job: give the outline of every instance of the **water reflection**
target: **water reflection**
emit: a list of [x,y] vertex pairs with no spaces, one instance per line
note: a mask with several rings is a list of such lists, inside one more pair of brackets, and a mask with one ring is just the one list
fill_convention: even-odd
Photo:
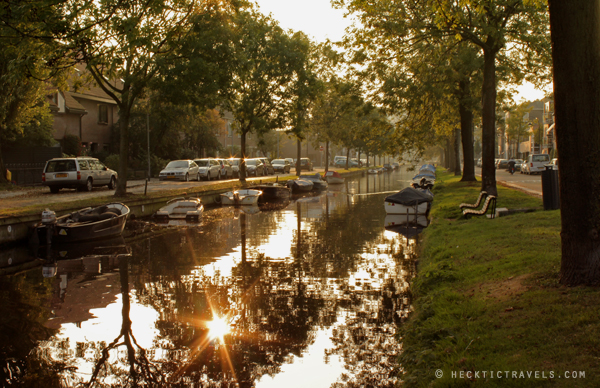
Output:
[[[18,294],[23,290],[44,301],[37,304],[37,326],[43,328],[14,359],[26,360],[28,354],[38,354],[33,371],[43,367],[52,372],[54,379],[67,387],[87,382],[97,386],[164,386],[315,387],[394,386],[397,374],[395,360],[400,348],[394,331],[411,310],[408,283],[414,271],[414,242],[383,228],[385,194],[372,194],[402,188],[405,173],[391,173],[351,180],[317,196],[296,199],[283,209],[247,213],[240,209],[226,208],[205,211],[201,227],[172,229],[155,236],[130,243],[132,255],[101,263],[92,274],[83,267],[64,267],[57,274],[66,273],[69,286],[64,290],[54,285],[61,277],[50,278],[22,275],[0,279],[1,286]],[[56,308],[46,313],[49,301],[56,299],[66,301],[70,296],[85,315],[58,315]],[[26,374],[8,378],[14,382],[23,380]],[[45,284],[45,291],[37,290]]]

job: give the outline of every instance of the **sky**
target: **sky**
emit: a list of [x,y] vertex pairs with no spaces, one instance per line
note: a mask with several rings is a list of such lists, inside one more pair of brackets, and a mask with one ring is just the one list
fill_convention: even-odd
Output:
[[[351,20],[344,17],[344,10],[333,9],[329,0],[254,0],[260,8],[261,13],[266,15],[271,14],[279,23],[281,27],[287,30],[302,31],[317,42],[323,42],[327,39],[334,41],[340,41],[343,37],[346,28],[351,25]],[[546,95],[543,91],[536,90],[531,84],[526,84],[517,88],[519,93],[515,98],[515,102],[520,102],[523,98],[530,101],[541,99]]]

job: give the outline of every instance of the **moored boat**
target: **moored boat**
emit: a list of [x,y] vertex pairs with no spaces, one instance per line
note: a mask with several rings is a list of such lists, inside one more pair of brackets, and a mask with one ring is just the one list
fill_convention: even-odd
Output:
[[291,196],[291,189],[278,183],[271,184],[267,184],[255,185],[251,188],[262,191],[262,195],[259,198],[259,203],[265,203],[271,201],[280,201],[289,199]]
[[252,205],[257,205],[259,198],[262,194],[262,190],[248,189],[242,189],[240,190],[232,191],[220,194],[221,201],[221,205],[247,206]]
[[325,174],[324,178],[327,182],[329,184],[343,184],[345,180],[337,171],[329,171]]
[[54,216],[54,212],[47,210],[42,213],[42,222],[36,226],[36,236],[41,244],[49,244],[53,242],[60,243],[64,243],[97,240],[121,235],[124,229],[126,221],[130,213],[130,209],[124,203],[111,203],[93,208],[89,207],[57,218]]
[[200,198],[176,198],[167,202],[167,205],[159,209],[154,215],[157,220],[162,221],[175,220],[198,221],[202,215],[204,208]]
[[432,196],[420,190],[411,187],[407,187],[397,193],[387,196],[384,201],[386,213],[391,214],[414,215],[421,214],[428,215],[431,203],[434,200]]
[[384,221],[386,229],[390,229],[394,227],[403,226],[411,226],[427,227],[429,223],[428,217],[424,214],[387,214]]
[[291,180],[287,181],[287,185],[291,190],[292,194],[304,193],[312,191],[314,185],[312,181],[303,179],[293,179],[295,180]]
[[322,179],[321,174],[317,173],[313,175],[302,175],[298,178],[310,181],[313,183],[313,190],[322,190],[327,188],[328,187],[328,183],[324,180]]

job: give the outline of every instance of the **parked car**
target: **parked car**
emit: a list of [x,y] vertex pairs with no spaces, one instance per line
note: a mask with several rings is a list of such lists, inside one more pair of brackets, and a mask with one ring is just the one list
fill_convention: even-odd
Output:
[[520,171],[523,163],[525,162],[521,159],[514,159],[515,161],[515,171]]
[[[550,163],[550,158],[548,154],[530,154],[528,158],[527,162],[522,165],[522,172],[528,174],[540,173],[545,170],[545,166]],[[523,166],[525,167],[525,171],[523,171]]]
[[310,159],[308,158],[301,158],[300,161],[300,170],[304,170],[313,171],[313,165]]
[[219,179],[220,175],[220,170],[221,166],[217,160],[210,158],[203,158],[197,159],[195,161],[199,168],[199,174],[200,178],[209,181],[212,179]]
[[333,163],[335,167],[345,167],[346,163],[346,156],[334,156],[334,158]]
[[507,169],[508,167],[508,163],[509,159],[498,159],[498,161],[496,165],[496,169]]
[[234,177],[239,177],[239,167],[241,162],[241,158],[230,158],[229,160],[230,164],[232,167],[232,172]]
[[558,170],[558,158],[553,158],[550,163],[550,166],[551,164],[554,170]]
[[291,167],[290,162],[286,159],[276,159],[271,162],[275,173],[290,173]]
[[263,164],[263,171],[264,175],[274,175],[275,173],[273,166],[271,164],[267,158],[257,158],[260,159]]
[[478,167],[482,167],[482,160],[480,157],[477,161],[477,162],[476,166]]
[[96,158],[86,157],[78,157],[74,158],[54,158],[47,161],[42,174],[42,184],[49,187],[52,193],[56,193],[63,188],[74,188],[80,191],[92,191],[93,186],[98,186],[107,185],[110,190],[115,189],[118,176],[117,172],[107,167]]
[[194,179],[200,182],[199,166],[192,160],[176,160],[168,163],[166,167],[159,173],[159,180],[178,180],[189,181],[190,179]]
[[252,159],[247,159],[245,160],[247,176],[263,176],[264,174],[264,166],[261,160],[256,158],[250,158]]
[[228,159],[224,159],[219,158],[215,159],[219,164],[220,166],[220,170],[219,179],[229,179],[233,177],[233,169]]

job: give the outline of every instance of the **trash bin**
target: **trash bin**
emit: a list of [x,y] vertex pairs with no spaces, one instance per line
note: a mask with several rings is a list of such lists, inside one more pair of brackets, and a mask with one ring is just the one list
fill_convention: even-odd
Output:
[[558,170],[554,170],[552,165],[546,165],[544,171],[542,171],[542,188],[543,202],[544,210],[555,210],[560,208]]

